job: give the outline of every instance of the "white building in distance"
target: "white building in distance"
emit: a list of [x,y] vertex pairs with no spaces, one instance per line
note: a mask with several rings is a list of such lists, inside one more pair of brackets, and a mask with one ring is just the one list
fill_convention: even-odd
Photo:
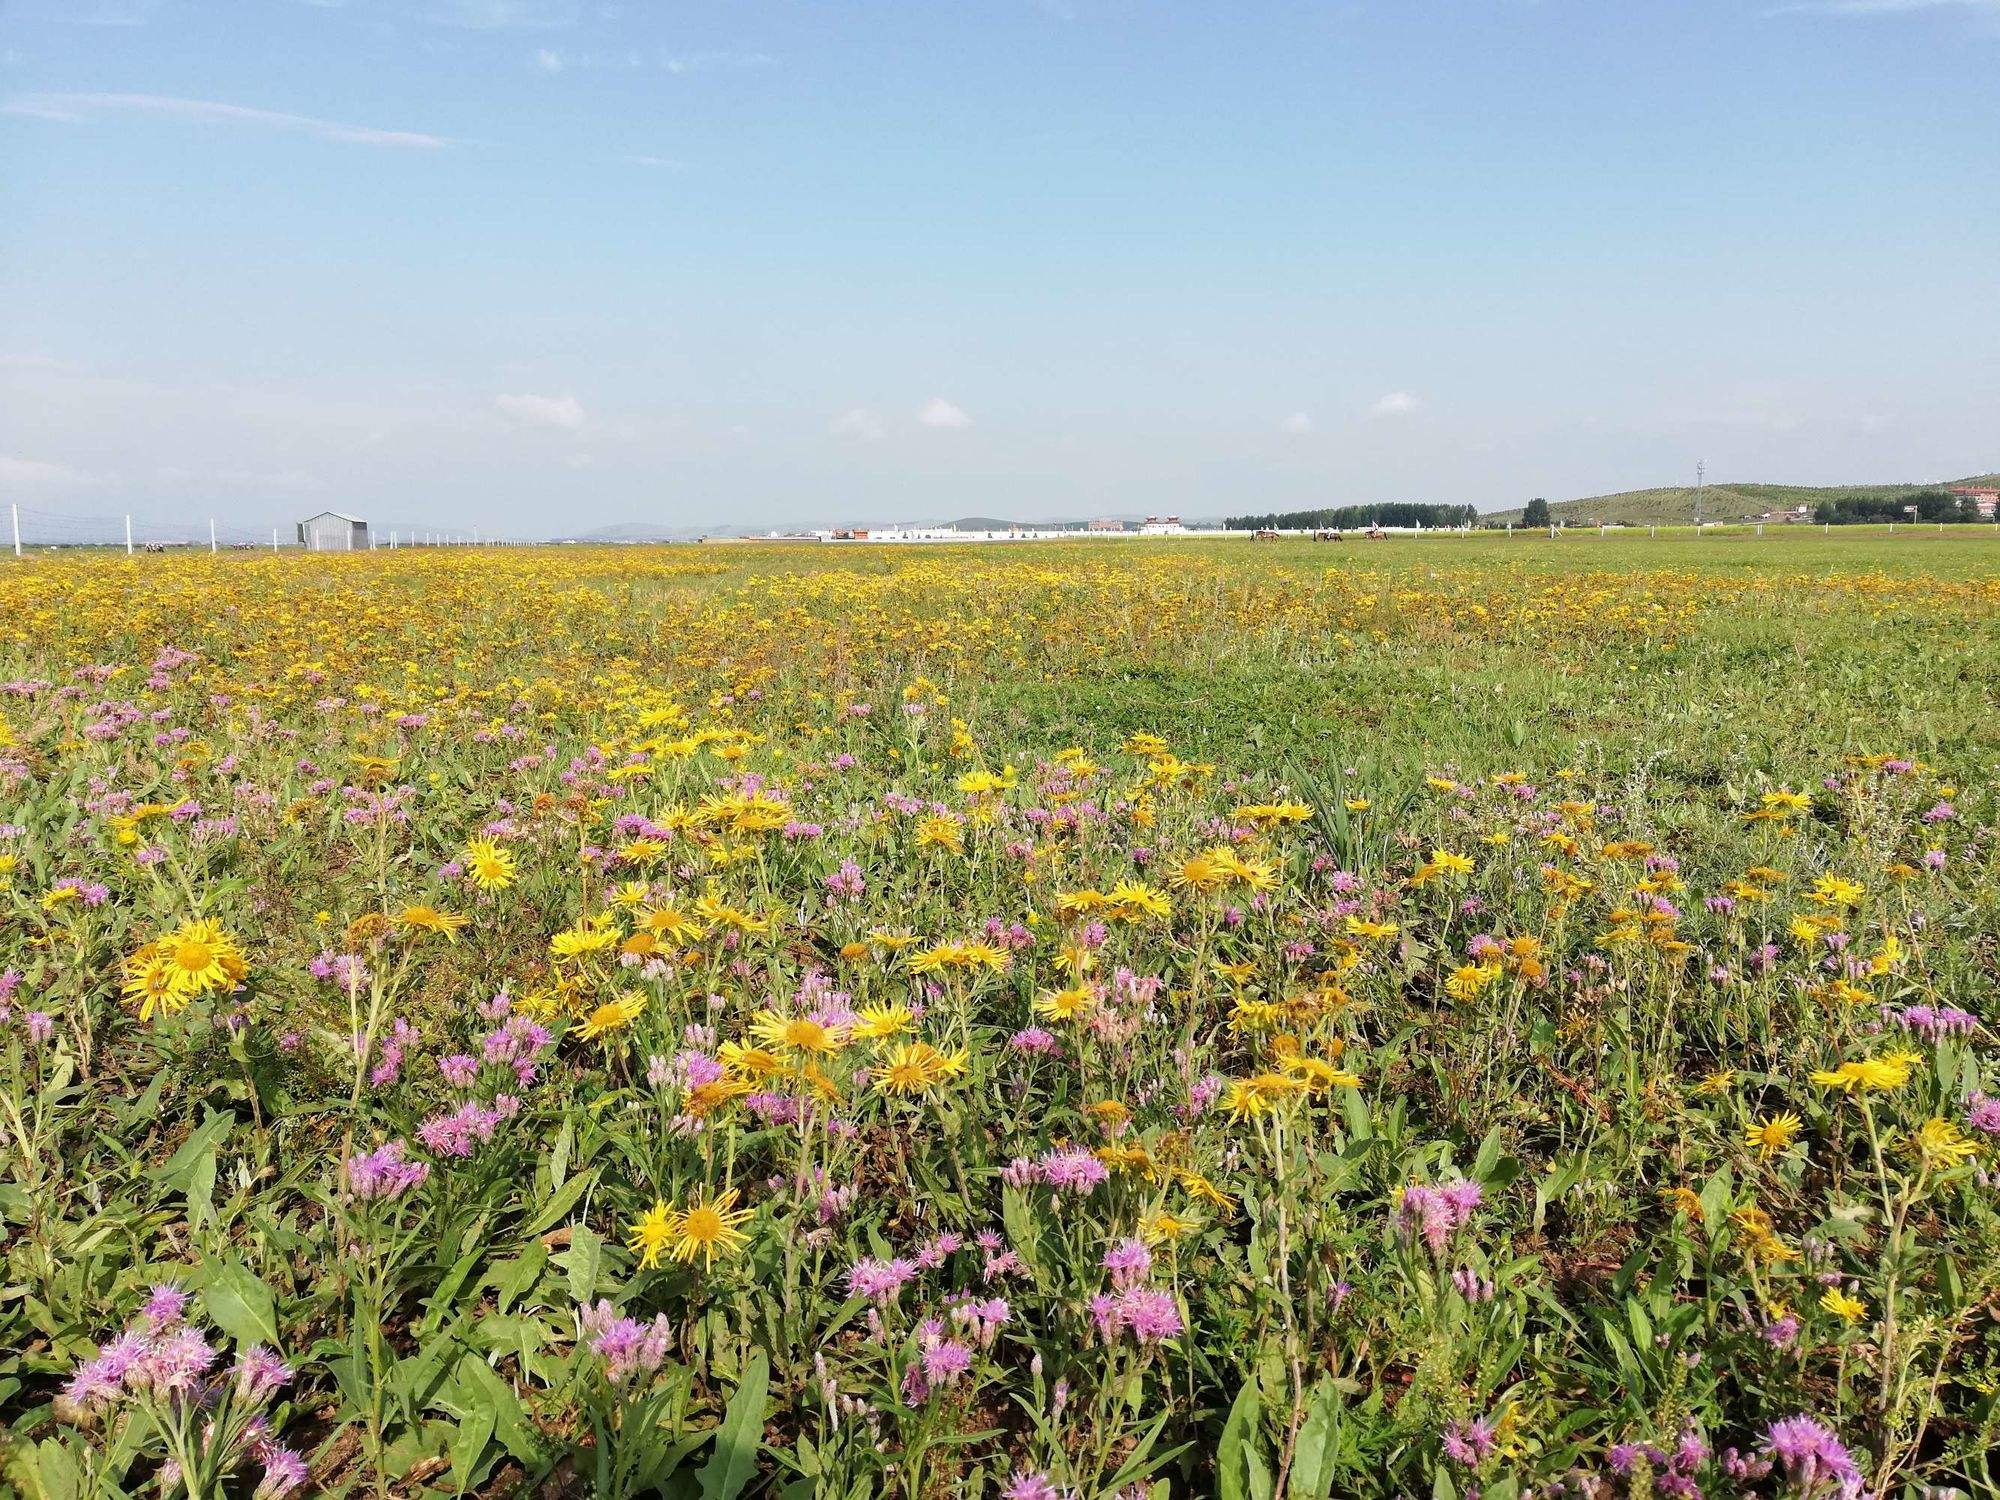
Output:
[[367,521],[342,513],[325,511],[304,519],[297,524],[298,543],[304,549],[317,552],[369,550],[370,540]]

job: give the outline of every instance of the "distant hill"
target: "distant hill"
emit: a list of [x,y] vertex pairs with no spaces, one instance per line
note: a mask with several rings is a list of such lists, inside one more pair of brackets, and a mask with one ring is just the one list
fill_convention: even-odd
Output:
[[[1775,484],[1710,484],[1702,491],[1702,518],[1709,521],[1742,520],[1775,510],[1850,497],[1902,495],[1959,485],[1996,486],[2000,477],[1992,474],[1933,482],[1819,487]],[[1695,487],[1687,486],[1636,490],[1550,502],[1552,517],[1568,524],[1603,523],[1630,524],[1691,524],[1695,518]],[[1520,522],[1524,507],[1483,514],[1483,522]]]
[[649,523],[635,522],[610,525],[577,535],[574,540],[589,543],[643,543],[693,540],[705,536],[731,536],[739,534],[739,528],[722,526],[705,528],[689,526],[671,527]]
[[939,524],[961,531],[1003,531],[1016,527],[1039,529],[1080,529],[1085,523],[1072,520],[1053,520],[1026,522],[987,517],[965,517]]

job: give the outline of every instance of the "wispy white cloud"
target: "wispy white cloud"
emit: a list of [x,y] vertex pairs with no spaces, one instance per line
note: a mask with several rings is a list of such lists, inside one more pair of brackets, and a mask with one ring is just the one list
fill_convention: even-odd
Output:
[[579,20],[580,6],[575,0],[436,0],[426,17],[433,22],[473,30],[551,30],[571,26]]
[[1408,416],[1419,410],[1423,404],[1421,398],[1409,392],[1397,391],[1388,393],[1379,398],[1369,409],[1368,415],[1373,418],[1390,418]]
[[144,25],[159,8],[162,0],[98,0],[98,3],[86,3],[61,6],[54,18],[68,24],[102,27],[134,27]]
[[1279,430],[1284,433],[1294,435],[1302,435],[1313,431],[1313,423],[1309,414],[1303,411],[1299,411],[1286,416],[1279,424]]
[[0,484],[38,488],[73,488],[96,483],[95,477],[62,463],[4,455],[0,455]]
[[629,164],[656,169],[679,170],[683,164],[673,159],[642,153],[626,154],[622,160]]
[[841,413],[830,421],[827,429],[830,435],[862,442],[880,441],[886,434],[886,428],[879,416],[866,407],[855,407]]
[[450,146],[449,138],[427,133],[352,125],[296,114],[211,101],[141,93],[39,93],[19,96],[0,106],[0,112],[75,123],[104,114],[136,114],[293,132],[332,143],[427,149]]
[[2000,0],[1790,0],[1766,10],[1766,15],[1819,14],[1852,17],[1886,16],[1934,11],[1948,11],[2000,13]]
[[941,396],[933,396],[919,411],[918,420],[923,426],[939,429],[966,429],[974,425],[967,411]]
[[723,50],[710,50],[679,54],[662,54],[662,65],[668,73],[679,75],[725,70],[754,69],[775,66],[777,59],[769,54],[757,51]]
[[583,408],[573,395],[552,396],[532,394],[501,394],[495,398],[494,406],[505,415],[524,424],[576,431],[584,426],[587,417]]
[[25,96],[8,101],[0,107],[0,113],[22,117],[69,123],[79,122],[85,117],[75,109],[62,107],[37,96]]
[[178,486],[194,485],[248,490],[261,493],[273,491],[296,494],[316,493],[327,489],[325,482],[313,474],[297,469],[252,469],[239,467],[189,468],[168,464],[157,469],[157,477],[162,483]]
[[531,57],[532,65],[546,73],[611,71],[630,72],[655,67],[671,75],[682,76],[728,71],[766,68],[777,65],[777,59],[769,53],[745,50],[710,50],[679,53],[663,50],[652,52],[629,48],[619,50],[537,47]]

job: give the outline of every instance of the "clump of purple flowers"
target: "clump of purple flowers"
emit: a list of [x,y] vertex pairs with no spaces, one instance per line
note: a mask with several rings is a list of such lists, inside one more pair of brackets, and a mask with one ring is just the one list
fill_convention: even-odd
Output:
[[1644,1460],[1651,1472],[1652,1489],[1657,1494],[1675,1496],[1682,1500],[1701,1500],[1702,1494],[1696,1476],[1710,1456],[1709,1446],[1694,1429],[1690,1428],[1681,1435],[1671,1455],[1652,1443],[1623,1443],[1612,1446],[1606,1458],[1613,1471],[1622,1476],[1630,1475],[1640,1459]]
[[1853,1500],[1864,1492],[1863,1477],[1848,1450],[1828,1425],[1802,1414],[1771,1423],[1762,1456],[1747,1461],[1731,1450],[1724,1456],[1724,1468],[1734,1478],[1757,1478],[1775,1466],[1781,1468],[1789,1485],[1800,1496],[1840,1495],[1843,1500]]
[[825,877],[824,884],[830,898],[838,901],[859,899],[864,893],[866,884],[862,869],[854,859],[848,858],[842,861],[837,871]]
[[1074,1500],[1075,1492],[1058,1486],[1046,1471],[1021,1469],[1013,1472],[1000,1492],[1000,1500]]
[[301,1455],[272,1438],[266,1409],[294,1376],[283,1358],[261,1344],[243,1347],[229,1369],[217,1370],[220,1354],[203,1331],[185,1322],[188,1294],[173,1284],[155,1285],[135,1322],[77,1368],[62,1392],[69,1405],[97,1419],[97,1430],[112,1441],[112,1418],[127,1405],[149,1418],[149,1441],[162,1444],[161,1482],[164,1489],[182,1481],[195,1494],[218,1493],[221,1480],[249,1461],[264,1471],[254,1493],[258,1500],[277,1500],[305,1482],[309,1470]]
[[343,1164],[342,1171],[348,1189],[356,1198],[370,1200],[399,1198],[425,1181],[430,1173],[430,1164],[405,1160],[407,1147],[401,1139],[394,1139],[368,1153],[352,1156]]
[[1108,1344],[1128,1332],[1142,1345],[1158,1343],[1181,1334],[1185,1329],[1178,1305],[1171,1293],[1147,1284],[1154,1263],[1149,1249],[1138,1239],[1126,1239],[1107,1249],[1100,1262],[1110,1277],[1111,1289],[1090,1299],[1090,1314],[1101,1339]]
[[1495,1451],[1497,1444],[1497,1434],[1494,1425],[1485,1419],[1453,1421],[1442,1434],[1442,1445],[1446,1455],[1456,1462],[1467,1467],[1476,1467]]
[[888,1306],[897,1300],[903,1286],[917,1274],[917,1267],[913,1261],[899,1257],[892,1260],[865,1258],[856,1262],[847,1273],[848,1295],[862,1298],[880,1307]]
[[[418,1137],[426,1149],[437,1155],[458,1158],[471,1157],[476,1146],[490,1141],[501,1120],[518,1109],[518,1102],[503,1094],[496,1102],[496,1107],[491,1108],[469,1101],[452,1111],[429,1118],[419,1126]],[[503,1101],[510,1101],[513,1107],[509,1109]]]
[[1123,1333],[1129,1332],[1142,1345],[1155,1344],[1180,1335],[1185,1329],[1177,1304],[1171,1292],[1147,1286],[1136,1286],[1114,1293],[1100,1293],[1090,1300],[1090,1314],[1101,1338],[1107,1343],[1115,1342]]
[[1038,1160],[1017,1157],[1000,1175],[1009,1186],[1025,1187],[1039,1183],[1084,1197],[1109,1178],[1109,1168],[1090,1150],[1080,1147],[1050,1149]]
[[1978,1017],[1964,1010],[1953,1006],[1933,1007],[1922,1003],[1897,1009],[1885,1007],[1885,1018],[1933,1042],[1955,1035],[1968,1035],[1979,1027]]
[[901,1384],[903,1398],[911,1406],[923,1405],[934,1392],[951,1387],[971,1371],[975,1361],[974,1350],[962,1341],[949,1337],[942,1322],[934,1317],[926,1320],[918,1327],[916,1356],[905,1369]]
[[594,1306],[578,1312],[579,1340],[586,1341],[590,1353],[603,1360],[605,1380],[616,1386],[647,1379],[663,1365],[672,1337],[672,1322],[662,1313],[646,1324],[620,1314],[609,1301],[600,1299]]
[[1467,1225],[1484,1197],[1479,1184],[1466,1178],[1442,1187],[1414,1184],[1405,1187],[1399,1197],[1395,1218],[1397,1227],[1406,1239],[1421,1238],[1432,1254],[1441,1257],[1448,1247],[1453,1234]]

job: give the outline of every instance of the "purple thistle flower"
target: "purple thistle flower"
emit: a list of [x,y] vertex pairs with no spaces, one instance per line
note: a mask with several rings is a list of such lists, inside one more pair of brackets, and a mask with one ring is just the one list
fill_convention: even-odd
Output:
[[1011,1474],[1000,1492],[1000,1500],[1074,1500],[1074,1492],[1057,1486],[1044,1470],[1017,1470]]
[[240,1399],[253,1404],[260,1404],[292,1381],[292,1368],[274,1352],[262,1345],[252,1345],[240,1352],[234,1367],[236,1390]]
[[1454,1421],[1445,1431],[1442,1441],[1446,1455],[1466,1467],[1474,1467],[1494,1451],[1497,1445],[1494,1427],[1483,1418],[1470,1421]]
[[1101,1260],[1102,1267],[1110,1272],[1113,1288],[1122,1291],[1145,1280],[1150,1273],[1152,1265],[1152,1254],[1141,1240],[1127,1239],[1107,1250]]
[[310,1475],[309,1466],[300,1454],[288,1447],[268,1442],[261,1448],[260,1459],[265,1473],[253,1493],[253,1500],[279,1500],[305,1483]]
[[1811,1417],[1802,1414],[1772,1423],[1767,1432],[1767,1448],[1802,1497],[1834,1492],[1849,1500],[1862,1494],[1863,1479],[1850,1454],[1831,1428]]
[[166,1332],[182,1321],[189,1298],[185,1291],[169,1283],[153,1285],[141,1313],[148,1330],[155,1334]]
[[949,1386],[971,1369],[974,1355],[968,1346],[955,1340],[942,1339],[925,1346],[921,1356],[926,1381],[934,1388]]

